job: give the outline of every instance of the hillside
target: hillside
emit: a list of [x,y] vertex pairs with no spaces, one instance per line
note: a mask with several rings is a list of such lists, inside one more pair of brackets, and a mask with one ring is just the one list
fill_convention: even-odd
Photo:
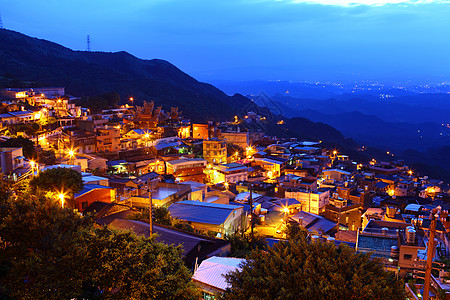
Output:
[[201,121],[229,119],[251,101],[240,95],[228,96],[218,89],[211,85],[199,82],[166,61],[157,59],[145,60],[137,58],[126,52],[118,52],[114,53],[74,51],[55,43],[27,36],[17,32],[1,29],[0,34],[0,87],[11,87],[12,84],[21,85],[26,82],[31,86],[65,86],[67,93],[76,96],[90,96],[115,91],[124,99],[133,96],[137,101],[148,100],[153,100],[158,104],[162,104],[165,110],[173,106],[179,106],[185,116]]

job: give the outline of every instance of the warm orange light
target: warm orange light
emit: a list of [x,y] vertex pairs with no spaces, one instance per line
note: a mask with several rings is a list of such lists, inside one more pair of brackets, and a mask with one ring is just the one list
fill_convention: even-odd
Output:
[[60,193],[58,196],[61,202],[62,209],[63,207],[64,209],[64,203],[65,205],[64,201],[65,202],[64,198],[65,198],[64,194]]
[[395,190],[391,189],[389,191],[388,189],[388,194],[389,196],[393,196],[395,194]]
[[288,207],[284,207],[283,210],[284,213],[289,213],[289,208]]

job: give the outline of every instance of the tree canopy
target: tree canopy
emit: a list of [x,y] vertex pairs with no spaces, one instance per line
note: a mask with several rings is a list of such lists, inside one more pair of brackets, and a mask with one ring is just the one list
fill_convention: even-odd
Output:
[[226,291],[225,299],[403,299],[403,285],[401,281],[396,280],[393,274],[385,271],[379,261],[370,259],[370,255],[357,253],[346,245],[335,246],[334,243],[309,243],[303,235],[299,234],[297,239],[290,239],[284,242],[282,241],[263,251],[255,250],[249,255],[241,270],[233,272],[226,276],[227,281],[231,284],[231,288]]
[[65,193],[71,196],[76,193],[82,190],[83,186],[82,175],[75,170],[67,168],[57,167],[59,168],[54,168],[45,170],[41,172],[30,181],[30,187],[33,192],[37,190],[56,193]]
[[70,209],[63,209],[56,203],[44,197],[26,196],[14,200],[7,196],[0,199],[0,298],[37,299],[198,299],[198,293],[191,281],[191,275],[181,259],[181,248],[173,246],[167,246],[150,239],[139,237],[128,231],[115,231],[105,227],[95,226],[90,216],[81,216]]
[[2,147],[22,147],[23,149],[23,154],[26,158],[31,159],[36,158],[36,152],[33,141],[27,138],[22,137],[18,137],[16,138],[11,138],[4,141],[0,143],[1,148]]

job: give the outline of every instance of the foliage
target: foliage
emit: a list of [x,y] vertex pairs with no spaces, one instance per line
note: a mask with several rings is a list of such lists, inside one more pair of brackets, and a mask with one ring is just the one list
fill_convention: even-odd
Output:
[[297,223],[288,223],[288,224],[285,228],[284,234],[285,233],[286,234],[286,238],[289,239],[296,240],[304,238],[306,238],[308,234],[308,230]]
[[9,125],[9,127],[10,131],[14,134],[16,134],[19,132],[25,132],[26,135],[31,136],[36,136],[39,131],[41,130],[41,125],[36,122],[32,122],[28,123],[24,123]]
[[23,154],[26,158],[31,159],[36,158],[36,152],[33,141],[27,138],[22,137],[19,137],[15,138],[11,138],[0,143],[0,147],[22,147],[23,149]]
[[56,162],[56,158],[55,151],[53,150],[44,150],[39,153],[39,162],[44,164],[47,165],[54,165]]
[[194,228],[190,225],[182,221],[175,219],[173,221],[173,227],[190,232],[194,232]]
[[104,93],[100,95],[89,97],[84,98],[82,104],[90,109],[93,113],[101,112],[102,109],[114,108],[118,105],[120,101],[120,97],[118,93],[114,92],[107,92],[109,93]]
[[153,206],[152,214],[153,220],[157,223],[170,226],[172,225],[172,218],[168,209],[162,206],[155,206],[154,208]]
[[181,248],[160,244],[151,239],[141,238],[128,231],[119,232],[103,227],[94,226],[91,217],[81,216],[69,209],[61,209],[59,205],[42,197],[21,198],[7,202],[5,213],[0,214],[0,233],[1,239],[0,257],[0,298],[35,299],[160,299],[198,299],[198,293],[191,281],[191,275],[181,259]]
[[70,197],[74,194],[82,190],[83,186],[83,183],[81,174],[75,170],[67,168],[58,167],[58,168],[47,169],[47,170],[41,172],[35,177],[30,181],[30,187],[33,192],[37,191],[37,190],[56,193],[68,193]]
[[404,292],[403,283],[395,279],[394,274],[385,271],[379,261],[370,259],[370,254],[358,254],[352,249],[345,245],[336,246],[332,243],[308,243],[305,238],[276,243],[272,248],[268,248],[264,251],[256,250],[249,255],[241,270],[234,271],[225,277],[232,287],[225,292],[225,299],[400,299],[404,298]]
[[[160,206],[153,206],[152,209],[152,218],[153,222],[164,225],[171,226],[172,226],[173,220],[167,208]],[[143,210],[135,213],[130,216],[129,215],[129,219],[136,220],[146,220],[148,223],[149,217],[149,210],[147,209],[148,210]]]
[[226,236],[226,240],[230,241],[231,246],[231,250],[229,255],[232,257],[244,258],[248,256],[251,252],[251,251],[259,249],[264,249],[266,245],[266,242],[262,236],[255,234],[253,240],[250,234],[236,234],[232,235]]

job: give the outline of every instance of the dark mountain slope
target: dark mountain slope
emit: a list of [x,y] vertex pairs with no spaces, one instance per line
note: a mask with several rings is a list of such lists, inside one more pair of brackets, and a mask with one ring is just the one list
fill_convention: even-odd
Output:
[[5,79],[11,77],[35,84],[40,84],[46,86],[66,86],[67,93],[79,96],[89,96],[112,91],[118,92],[123,99],[132,96],[138,100],[153,100],[167,109],[171,106],[179,106],[186,116],[199,120],[213,119],[218,120],[229,119],[244,106],[250,103],[248,99],[239,95],[230,97],[211,85],[199,82],[166,61],[156,59],[150,60],[142,60],[124,52],[111,53],[74,51],[57,44],[47,41],[34,38],[9,30],[0,30],[0,87],[5,87],[11,83]]

